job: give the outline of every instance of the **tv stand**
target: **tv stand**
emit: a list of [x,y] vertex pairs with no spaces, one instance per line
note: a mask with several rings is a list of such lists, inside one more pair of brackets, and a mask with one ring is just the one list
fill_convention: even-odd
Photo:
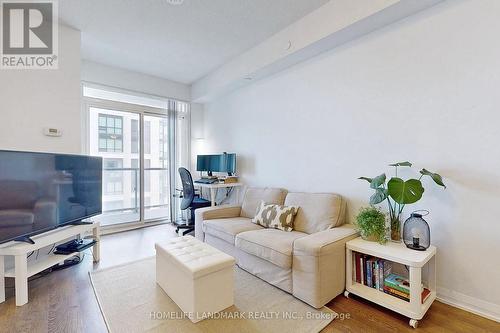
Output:
[[[37,274],[80,253],[76,252],[66,255],[57,255],[52,253],[48,255],[42,255],[37,259],[28,260],[28,254],[48,246],[62,242],[75,237],[84,235],[91,232],[93,237],[97,242],[93,247],[93,256],[94,262],[100,261],[100,224],[97,222],[89,224],[75,225],[67,225],[32,237],[33,244],[30,242],[26,243],[13,241],[0,245],[0,303],[5,302],[5,277],[10,277],[15,279],[15,285],[16,305],[21,306],[28,303],[28,278]],[[5,256],[13,256],[15,266],[11,269],[5,270]]]
[[24,237],[21,237],[14,239],[14,241],[19,242],[23,242],[31,244],[35,244],[34,240],[31,238],[27,236],[22,236]]

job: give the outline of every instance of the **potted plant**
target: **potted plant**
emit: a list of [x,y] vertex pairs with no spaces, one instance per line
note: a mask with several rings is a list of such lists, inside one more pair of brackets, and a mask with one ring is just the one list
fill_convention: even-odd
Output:
[[370,198],[370,204],[375,205],[387,201],[389,212],[389,216],[391,224],[391,239],[394,241],[401,241],[401,215],[406,205],[415,203],[421,199],[424,192],[424,188],[421,182],[422,177],[428,176],[438,185],[446,188],[440,175],[429,171],[425,169],[420,170],[420,177],[417,179],[412,179],[404,180],[398,177],[398,167],[411,167],[412,163],[405,161],[388,165],[395,168],[395,177],[393,177],[386,183],[386,177],[385,173],[374,178],[360,177],[359,179],[365,180],[370,183],[370,187],[375,191]]
[[371,241],[376,241],[381,244],[385,244],[387,240],[386,235],[386,215],[380,209],[373,206],[361,208],[356,218],[356,224],[360,230],[361,237],[366,240]]

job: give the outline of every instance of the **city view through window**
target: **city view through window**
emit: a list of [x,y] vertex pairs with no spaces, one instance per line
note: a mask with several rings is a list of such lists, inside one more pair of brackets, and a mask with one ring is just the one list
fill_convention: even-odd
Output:
[[[98,103],[106,95],[100,90],[97,100],[90,90],[86,89],[86,97],[92,97],[87,104],[88,116],[88,150],[91,155],[103,157],[103,214],[99,219],[104,226],[153,220],[171,220],[171,213],[170,156],[180,157],[179,151],[174,154],[170,153],[170,140],[176,140],[176,137],[183,137],[182,133],[171,135],[167,108],[168,104],[164,103],[165,109],[157,109],[159,114],[141,113],[141,108],[134,105],[138,110],[137,112],[119,110],[123,103],[116,103],[116,107],[108,100],[104,103]],[[184,120],[183,126],[177,126],[178,131],[188,131]],[[180,111],[186,113],[188,109],[186,103],[182,103]],[[143,162],[143,178],[141,178],[141,157]],[[144,106],[144,110],[149,110],[149,106]],[[141,217],[141,199],[143,205]],[[185,114],[178,119],[185,119]],[[178,161],[172,165],[179,165]],[[181,147],[180,151],[187,150]],[[183,145],[188,143],[184,140]],[[168,112],[179,112],[175,110]]]

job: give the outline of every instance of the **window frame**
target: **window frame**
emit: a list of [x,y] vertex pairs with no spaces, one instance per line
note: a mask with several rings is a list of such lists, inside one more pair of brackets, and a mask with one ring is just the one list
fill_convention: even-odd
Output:
[[[122,116],[113,115],[98,113],[98,148],[99,152],[104,153],[123,153],[123,149],[124,145],[123,140],[123,130],[124,120]],[[106,148],[101,148],[101,140],[105,140],[106,144]],[[112,127],[108,125],[108,120],[112,118],[114,123]],[[104,118],[107,126],[101,126],[101,119]],[[111,139],[113,142],[113,149],[110,151],[109,142]],[[109,133],[110,129],[114,132],[119,129],[121,134]],[[119,127],[116,126],[116,120],[120,119],[121,126]],[[120,145],[119,149],[116,148],[116,143],[119,139]],[[104,133],[101,133],[101,129],[104,129]],[[111,136],[116,136],[114,138]]]
[[131,119],[131,153],[134,154],[139,154],[140,150],[140,135],[141,137],[139,126],[140,120],[138,119]]
[[[188,124],[185,128],[185,136],[191,138],[191,106],[189,102],[176,99],[171,99],[152,95],[140,94],[116,88],[111,88],[104,86],[82,82],[82,151],[87,154],[90,152],[88,133],[90,117],[89,111],[91,107],[104,109],[135,113],[140,115],[140,119],[139,128],[143,128],[144,116],[150,115],[155,116],[160,116],[164,118],[165,128],[168,132],[166,156],[164,163],[169,170],[169,178],[170,194],[175,193],[175,188],[180,184],[176,181],[177,175],[177,167],[178,163],[176,151],[177,141],[176,135],[178,130],[176,120],[179,113],[182,113],[184,117],[187,117]],[[83,91],[84,86],[106,90],[112,92],[121,92],[127,94],[147,97],[158,98],[166,101],[168,106],[164,109],[141,105],[84,96]],[[117,232],[159,223],[164,223],[171,222],[164,219],[157,220],[151,219],[144,219],[145,214],[144,209],[146,191],[141,189],[140,194],[142,202],[139,221],[135,222],[127,223],[123,225],[114,225],[102,228],[108,232]],[[139,152],[144,152],[139,154],[140,164],[140,173],[139,178],[141,184],[145,184],[144,160],[147,159],[144,148],[143,135],[139,129],[140,146]],[[186,152],[187,156],[183,156],[184,163],[189,166],[191,165],[191,141],[183,142],[186,146],[181,149]],[[170,196],[170,218],[175,219],[177,215],[178,204],[172,196]],[[122,134],[125,125],[122,120]],[[125,145],[122,139],[122,150]],[[176,160],[171,160],[173,156]],[[178,108],[179,104],[183,107]]]

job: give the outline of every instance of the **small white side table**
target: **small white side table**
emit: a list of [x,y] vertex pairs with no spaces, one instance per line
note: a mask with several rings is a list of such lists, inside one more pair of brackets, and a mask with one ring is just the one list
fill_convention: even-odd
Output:
[[[431,246],[425,251],[417,251],[409,249],[402,243],[388,242],[385,246],[375,242],[366,241],[361,238],[357,238],[346,243],[346,290],[344,294],[347,298],[351,292],[352,293],[410,318],[409,325],[416,328],[418,324],[418,320],[422,319],[436,297],[436,263],[435,259],[436,247]],[[369,255],[408,266],[410,286],[410,303],[375,289],[356,282],[353,276],[353,252]],[[421,302],[421,285],[423,280],[422,271],[425,265],[426,268],[426,285],[431,293],[423,304]]]

